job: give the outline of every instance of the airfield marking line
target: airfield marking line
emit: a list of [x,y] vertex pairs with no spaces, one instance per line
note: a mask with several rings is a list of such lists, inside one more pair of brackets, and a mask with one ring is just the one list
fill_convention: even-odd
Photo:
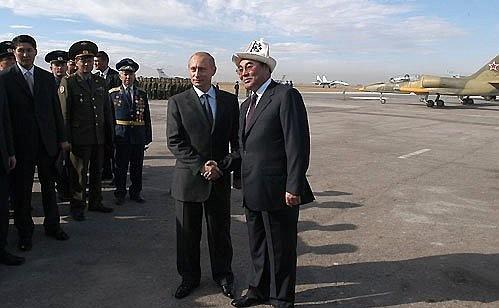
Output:
[[413,156],[419,155],[426,152],[431,151],[431,149],[422,149],[417,151],[404,155],[397,157],[403,159],[409,158]]

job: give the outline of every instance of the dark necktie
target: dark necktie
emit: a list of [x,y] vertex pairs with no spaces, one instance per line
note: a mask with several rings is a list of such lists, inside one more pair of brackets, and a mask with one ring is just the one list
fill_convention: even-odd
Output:
[[126,92],[128,100],[129,100],[129,102],[133,103],[131,92],[130,86],[129,88],[127,88]]
[[213,126],[213,113],[211,107],[209,103],[209,96],[208,94],[204,94],[200,97],[202,97],[202,102],[204,111],[207,118],[209,122],[211,127]]
[[249,128],[249,126],[252,118],[253,118],[256,107],[257,95],[256,93],[253,93],[250,98],[250,103],[248,111],[246,116],[245,127],[245,133]]

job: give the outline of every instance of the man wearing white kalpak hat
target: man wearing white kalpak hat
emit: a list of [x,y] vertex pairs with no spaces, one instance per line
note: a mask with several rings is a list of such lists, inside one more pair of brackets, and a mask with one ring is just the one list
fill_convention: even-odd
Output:
[[296,89],[277,83],[271,79],[271,74],[276,65],[276,60],[269,55],[269,45],[261,39],[251,42],[246,51],[234,54],[232,60],[236,65],[240,80],[245,88],[252,91],[252,95],[241,105],[239,138],[242,163],[241,170],[242,177],[243,199],[248,230],[251,257],[254,269],[250,275],[248,292],[240,298],[231,302],[234,307],[247,307],[261,304],[269,301],[275,307],[294,307],[296,275],[296,261],[297,225],[299,213],[299,205],[312,202],[314,197],[305,175],[309,164],[310,140],[307,114],[302,97]]

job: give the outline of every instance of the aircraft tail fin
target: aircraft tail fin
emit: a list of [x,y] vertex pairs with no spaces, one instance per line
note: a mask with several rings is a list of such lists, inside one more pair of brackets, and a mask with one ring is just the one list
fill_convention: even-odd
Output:
[[322,76],[322,81],[325,83],[329,82],[328,81],[325,75]]
[[322,81],[319,75],[317,75],[316,78],[317,82],[321,83]]
[[497,55],[497,56],[488,62],[479,70],[469,77],[472,79],[484,80],[491,81],[495,81],[499,80],[499,55]]

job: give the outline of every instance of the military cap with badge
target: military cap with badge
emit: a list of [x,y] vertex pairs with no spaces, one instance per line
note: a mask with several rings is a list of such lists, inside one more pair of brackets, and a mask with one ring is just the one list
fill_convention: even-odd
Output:
[[4,42],[0,42],[0,59],[2,59],[5,57],[9,56],[13,56],[14,48],[12,41],[2,41]]
[[46,62],[51,64],[55,62],[61,63],[65,63],[68,62],[69,58],[68,52],[61,50],[56,50],[51,52],[50,52],[45,56],[45,60]]
[[79,57],[85,57],[89,56],[94,57],[98,52],[98,48],[96,44],[90,41],[78,41],[71,46],[69,50],[69,58],[73,60]]
[[136,72],[139,68],[139,64],[138,64],[133,60],[129,58],[124,58],[126,59],[123,59],[116,64],[116,69],[119,71],[131,71]]

